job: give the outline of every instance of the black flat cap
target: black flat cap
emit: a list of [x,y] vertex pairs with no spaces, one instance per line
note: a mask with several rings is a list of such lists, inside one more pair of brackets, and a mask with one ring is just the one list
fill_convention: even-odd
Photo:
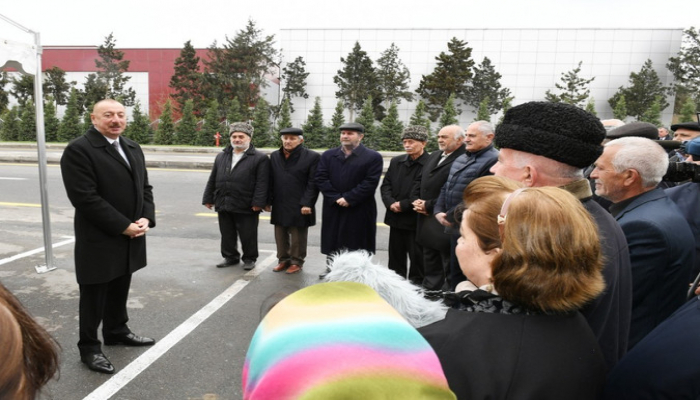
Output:
[[700,131],[700,124],[696,122],[684,122],[686,123],[681,123],[672,125],[670,129],[674,131],[678,129],[685,129],[695,131]]
[[651,123],[634,121],[636,122],[631,122],[608,131],[606,137],[610,139],[615,139],[623,137],[642,137],[654,140],[658,139],[658,128]]
[[341,125],[339,128],[340,131],[353,131],[361,133],[364,133],[365,129],[365,127],[361,124],[353,122],[349,122],[351,123],[346,123]]
[[303,135],[303,133],[302,129],[290,127],[291,128],[285,128],[279,131],[280,135]]

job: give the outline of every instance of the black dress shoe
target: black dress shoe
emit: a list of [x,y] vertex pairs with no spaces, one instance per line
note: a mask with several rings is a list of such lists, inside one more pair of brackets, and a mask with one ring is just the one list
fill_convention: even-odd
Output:
[[137,346],[150,346],[155,344],[155,339],[147,337],[142,337],[135,334],[133,332],[121,337],[106,339],[104,340],[104,344],[110,346],[114,345]]
[[227,259],[222,262],[216,265],[217,268],[223,268],[228,267],[239,264],[241,260],[237,259]]
[[251,270],[255,268],[255,261],[244,261],[244,264],[243,269],[246,270]]
[[116,371],[114,367],[104,354],[100,353],[91,353],[81,357],[81,361],[86,364],[89,369],[98,372],[106,374],[112,374]]

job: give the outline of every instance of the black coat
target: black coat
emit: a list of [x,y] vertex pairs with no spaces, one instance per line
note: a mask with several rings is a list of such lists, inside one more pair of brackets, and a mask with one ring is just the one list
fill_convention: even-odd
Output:
[[[418,197],[413,197],[414,193],[414,188],[419,181],[421,171],[429,156],[425,152],[415,160],[411,160],[407,154],[394,157],[390,160],[390,165],[385,175],[380,188],[382,201],[387,209],[385,216],[384,223],[391,227],[408,230],[416,230],[417,222],[416,216],[417,214],[413,209],[412,202]],[[393,203],[399,201],[401,210],[397,213],[390,210],[389,208]]]
[[414,188],[418,193],[413,195],[415,198],[425,200],[425,208],[429,215],[418,214],[417,233],[416,241],[423,246],[438,250],[449,251],[450,245],[450,236],[444,233],[444,227],[435,219],[433,210],[439,196],[442,187],[446,181],[450,171],[452,163],[460,156],[465,154],[466,150],[465,146],[461,146],[448,155],[443,162],[438,165],[440,159],[443,152],[438,150],[431,153],[421,172],[420,184]]
[[580,313],[555,315],[498,314],[482,312],[473,312],[450,309],[443,320],[418,329],[434,349],[439,358],[450,388],[460,400],[482,399],[543,400],[551,399],[584,400],[597,400],[604,385],[606,367],[595,338],[586,321]]
[[121,145],[129,161],[130,167],[99,131],[91,128],[86,134],[70,142],[64,151],[60,162],[63,181],[68,197],[75,209],[74,225],[76,238],[75,249],[75,265],[78,284],[92,284],[105,283],[146,266],[146,235],[132,239],[122,233],[132,223],[141,218],[148,218],[150,227],[155,227],[155,207],[153,199],[152,187],[149,183],[143,152],[138,144],[124,137],[119,138]]
[[[284,158],[283,149],[273,152],[270,156],[270,195],[272,208],[271,217],[271,224],[288,227],[294,226],[299,227],[306,227],[315,225],[315,205],[319,192],[314,180],[317,165],[321,155],[300,145],[292,151],[288,158]],[[301,215],[301,207],[310,207],[312,211],[311,215]]]
[[256,150],[253,145],[250,145],[232,171],[231,168],[233,147],[228,146],[220,153],[216,157],[212,170],[204,191],[202,204],[214,204],[217,212],[226,212],[248,214],[253,214],[252,206],[256,206],[262,208],[269,204],[268,199],[269,170],[270,160],[266,155]]
[[[317,186],[323,194],[323,220],[321,232],[321,253],[328,255],[332,254],[341,249],[356,250],[361,249],[374,253],[376,249],[376,222],[377,212],[375,194],[383,168],[383,159],[379,153],[360,144],[347,159],[340,147],[328,150],[323,153],[317,168],[315,179]],[[351,206],[342,207],[336,204],[338,198],[344,198]]]

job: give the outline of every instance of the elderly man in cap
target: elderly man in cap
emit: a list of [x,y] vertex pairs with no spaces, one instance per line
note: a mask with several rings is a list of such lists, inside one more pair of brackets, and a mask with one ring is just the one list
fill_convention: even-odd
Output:
[[[398,274],[418,284],[422,284],[423,276],[423,257],[421,247],[416,241],[417,215],[413,209],[412,203],[415,199],[411,197],[414,185],[428,157],[424,149],[428,139],[428,129],[422,126],[409,126],[403,131],[402,142],[406,154],[393,157],[380,188],[382,200],[387,209],[384,221],[390,228],[389,244],[388,248],[389,256],[389,268]],[[407,263],[407,255],[410,262],[410,268]]]
[[700,136],[700,124],[697,122],[686,122],[672,125],[671,128],[674,132],[674,140],[679,141],[689,141],[699,136]]
[[[321,252],[329,258],[341,250],[365,250],[371,253],[376,252],[376,225],[377,209],[374,195],[379,182],[383,166],[382,156],[377,152],[368,148],[361,144],[364,134],[364,126],[358,123],[345,123],[339,127],[341,146],[326,151],[322,154],[315,176],[315,181],[323,196],[323,220],[321,232]],[[319,277],[325,277],[325,273]]]
[[492,125],[485,121],[475,121],[467,127],[465,136],[466,152],[456,159],[452,165],[447,179],[434,206],[435,219],[443,226],[446,233],[451,235],[450,247],[451,251],[450,271],[447,278],[450,288],[454,289],[458,283],[466,280],[455,255],[456,242],[460,237],[459,224],[455,219],[455,211],[462,203],[464,190],[470,182],[479,177],[492,174],[488,171],[497,162],[498,152],[493,146],[494,130]]
[[271,174],[270,178],[271,222],[274,226],[277,255],[279,264],[273,268],[274,272],[286,271],[287,274],[294,274],[302,270],[307,252],[308,227],[315,225],[315,205],[319,192],[314,181],[315,172],[321,155],[316,152],[309,150],[302,145],[304,141],[302,130],[297,128],[285,128],[280,131],[282,147],[270,155]]
[[629,333],[632,298],[632,282],[628,249],[623,231],[611,215],[592,199],[592,191],[588,181],[584,178],[583,169],[593,163],[602,152],[601,144],[607,133],[600,121],[591,114],[577,107],[562,103],[540,102],[530,102],[512,108],[505,114],[503,122],[497,129],[495,142],[500,149],[498,163],[490,170],[496,175],[510,178],[531,187],[554,186],[567,190],[580,200],[597,224],[600,234],[601,247],[604,257],[603,275],[606,283],[606,290],[597,298],[581,310],[598,341],[608,366],[612,367],[626,352]]
[[[222,268],[236,265],[243,259],[245,271],[253,269],[258,256],[258,246],[257,235],[259,214],[268,203],[268,191],[270,160],[266,155],[255,149],[251,142],[254,127],[244,122],[237,122],[230,125],[230,145],[217,155],[209,178],[204,191],[202,204],[209,209],[214,208],[217,213],[221,237],[221,254],[225,260],[215,266]],[[239,252],[237,243],[239,236],[243,253]]]
[[596,182],[596,194],[613,201],[610,211],[622,228],[629,246],[633,283],[633,297],[632,316],[628,348],[632,348],[654,328],[681,306],[685,300],[690,275],[694,260],[694,243],[692,231],[677,207],[658,186],[668,167],[668,156],[662,147],[650,139],[638,137],[623,137],[606,143],[604,151],[595,163],[591,176]]

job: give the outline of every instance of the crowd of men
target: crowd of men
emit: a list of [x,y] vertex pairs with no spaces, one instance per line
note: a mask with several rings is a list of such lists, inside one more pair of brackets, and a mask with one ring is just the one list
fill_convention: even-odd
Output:
[[[242,262],[244,270],[254,269],[258,256],[257,230],[260,212],[271,211],[279,264],[272,271],[293,274],[303,271],[307,250],[308,227],[316,224],[316,199],[322,194],[321,252],[330,260],[342,250],[376,252],[377,187],[386,210],[384,222],[390,227],[388,268],[425,290],[460,291],[467,282],[455,257],[464,188],[475,179],[492,174],[509,178],[529,187],[552,186],[563,188],[579,199],[599,228],[606,291],[581,310],[597,339],[606,362],[616,378],[612,386],[628,381],[652,391],[638,376],[652,375],[667,341],[697,349],[700,345],[681,335],[683,324],[698,318],[700,307],[683,306],[692,293],[687,290],[700,271],[700,174],[695,168],[700,162],[700,123],[684,123],[671,126],[673,137],[667,128],[644,123],[610,124],[611,129],[591,114],[571,105],[534,101],[510,108],[497,128],[485,121],[476,121],[464,129],[456,125],[444,126],[437,134],[439,150],[429,154],[424,150],[431,133],[423,126],[407,126],[401,137],[405,153],[392,158],[382,180],[383,156],[363,145],[364,126],[352,122],[339,126],[339,145],[320,154],[305,147],[302,129],[287,127],[279,132],[283,145],[268,156],[251,145],[254,127],[244,122],[230,124],[230,146],[217,155],[204,191],[202,204],[218,213],[223,261],[217,267],[230,267]],[[61,162],[66,191],[76,210],[76,270],[80,287],[80,347],[82,361],[95,371],[113,374],[114,368],[102,352],[97,330],[101,322],[106,345],[146,346],[156,343],[152,338],[137,336],[127,326],[126,300],[132,273],[145,265],[145,233],[155,225],[154,204],[141,150],[135,142],[120,137],[126,124],[123,105],[107,99],[94,106],[91,131],[68,146]],[[683,161],[686,173],[682,183],[663,181],[675,160]],[[688,318],[669,317],[678,310],[691,314]],[[97,260],[109,268],[91,268]],[[124,197],[122,188],[129,188],[135,193]],[[103,182],[124,181],[114,187]]]

